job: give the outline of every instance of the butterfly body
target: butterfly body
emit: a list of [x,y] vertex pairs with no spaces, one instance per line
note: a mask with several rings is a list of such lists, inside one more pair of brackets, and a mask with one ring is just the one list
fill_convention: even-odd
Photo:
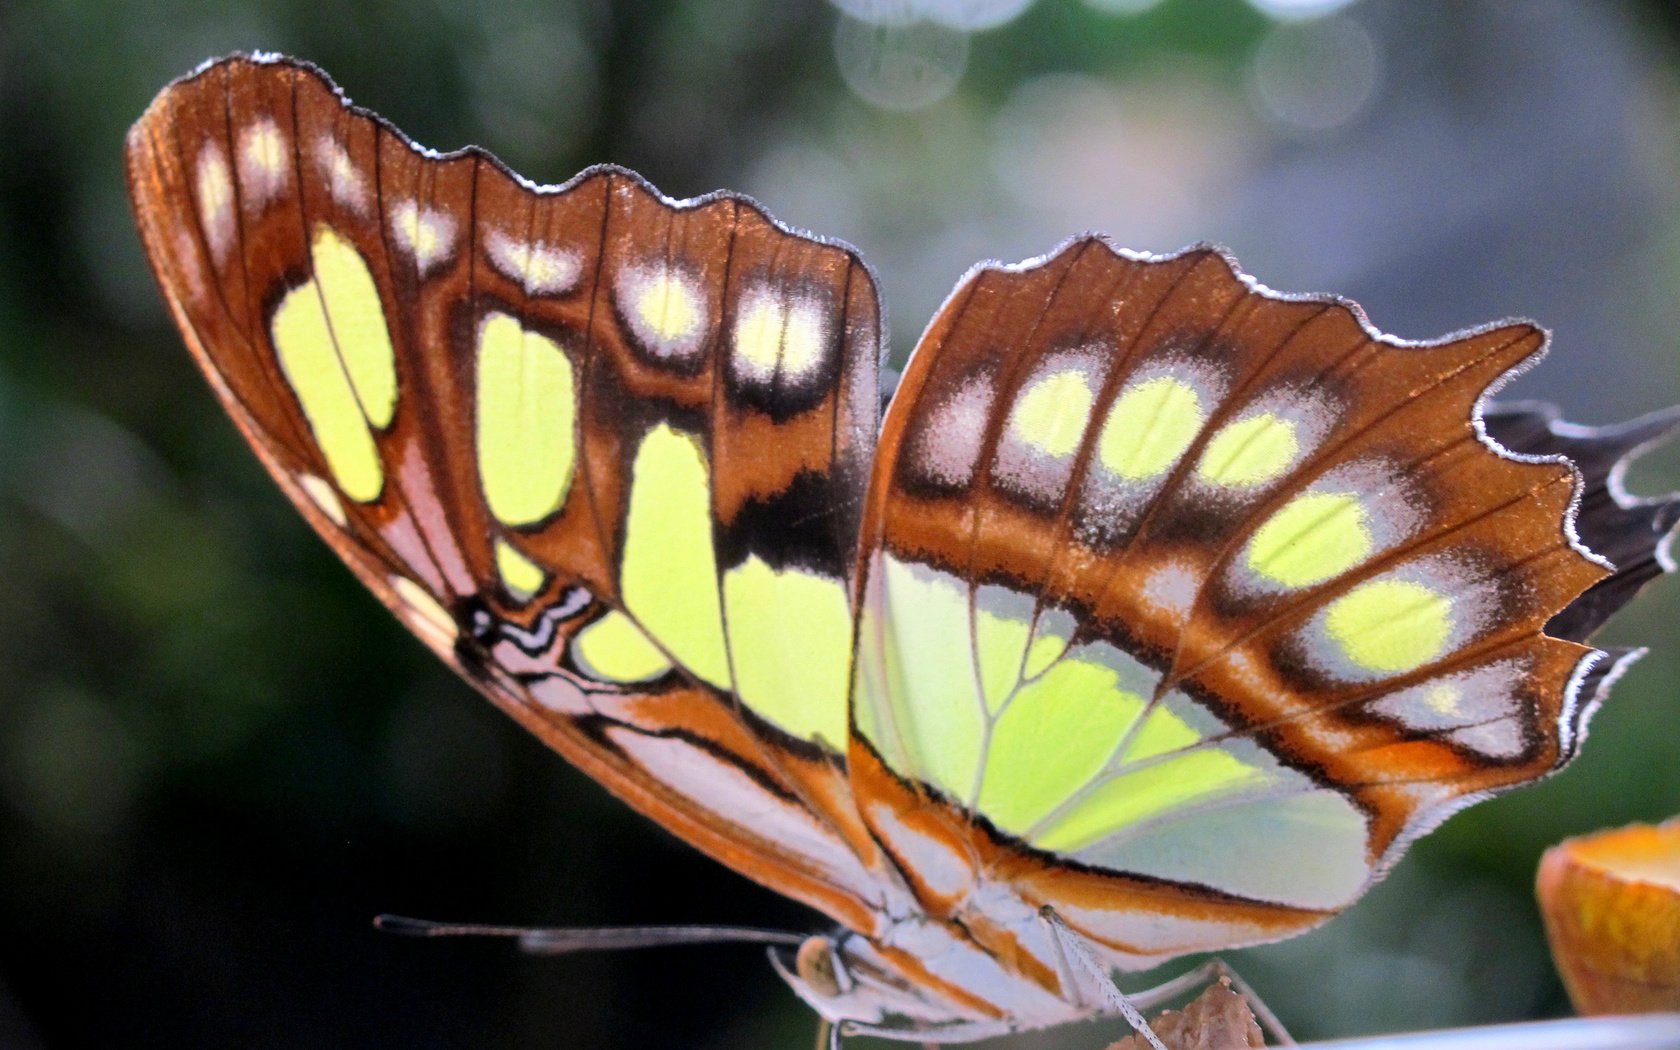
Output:
[[776,963],[798,993],[832,1021],[910,1039],[964,1040],[1092,1015],[1105,1001],[1069,969],[1046,910],[1110,966],[1137,970],[1185,954],[1283,938],[1323,922],[1356,899],[1416,836],[1468,802],[1560,769],[1627,654],[1595,651],[1584,638],[1668,561],[1674,503],[1626,498],[1619,468],[1668,418],[1597,434],[1528,412],[1483,415],[1484,392],[1539,355],[1545,335],[1520,321],[1411,345],[1380,335],[1345,301],[1270,293],[1209,246],[1155,258],[1081,236],[1039,261],[972,270],[928,327],[882,415],[882,333],[874,277],[850,248],[785,228],[735,194],[673,202],[624,168],[593,167],[561,187],[534,188],[479,151],[432,155],[344,100],[316,69],[287,59],[230,57],[167,88],[129,136],[129,191],[167,303],[212,387],[279,485],[358,577],[441,658],[527,729],[642,813],[727,865],[826,914],[839,929]]

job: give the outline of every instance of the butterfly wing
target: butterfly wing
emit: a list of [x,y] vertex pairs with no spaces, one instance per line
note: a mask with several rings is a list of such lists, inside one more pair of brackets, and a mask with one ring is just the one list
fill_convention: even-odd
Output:
[[738,196],[673,203],[623,169],[594,168],[560,189],[536,190],[479,151],[428,155],[371,114],[351,108],[321,73],[298,62],[237,57],[212,64],[165,90],[129,135],[128,180],[144,243],[176,322],[219,398],[281,487],[359,578],[437,653],[515,719],[632,805],[719,860],[850,925],[867,929],[878,901],[881,860],[850,802],[844,759],[852,616],[848,578],[878,414],[879,324],[873,279],[851,250],[786,230]]
[[[1046,903],[1124,966],[1287,935],[1345,908],[1417,836],[1469,801],[1552,772],[1572,755],[1587,713],[1620,662],[1581,643],[1582,630],[1547,631],[1608,569],[1572,535],[1579,474],[1555,455],[1560,438],[1537,426],[1522,456],[1482,440],[1476,406],[1486,390],[1539,354],[1545,336],[1530,324],[1501,324],[1432,343],[1403,344],[1374,332],[1350,303],[1277,297],[1240,275],[1216,249],[1143,259],[1087,237],[1034,264],[980,268],[962,283],[925,333],[887,410],[867,511],[851,776],[864,815],[933,910],[954,912],[994,948],[1033,940],[1032,917]],[[1628,524],[1596,509],[1582,517],[1607,539]],[[1647,561],[1661,536],[1650,512],[1637,515]],[[1618,605],[1647,574],[1636,570],[1613,595]]]

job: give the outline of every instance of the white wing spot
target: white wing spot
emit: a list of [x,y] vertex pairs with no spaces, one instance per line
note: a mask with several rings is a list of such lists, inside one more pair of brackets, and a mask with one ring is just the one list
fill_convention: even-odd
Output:
[[235,230],[234,200],[235,196],[230,168],[219,144],[208,141],[199,154],[196,169],[196,185],[197,201],[206,237],[214,259],[219,263],[224,261],[233,241]]
[[361,216],[367,216],[369,204],[369,192],[365,179],[344,146],[324,134],[315,144],[314,154],[320,170],[327,183],[330,194],[338,204]]
[[454,645],[459,632],[453,618],[430,592],[405,576],[393,575],[389,577],[390,585],[404,606],[401,617],[407,626],[435,649],[446,649]]
[[528,242],[514,239],[498,230],[491,230],[486,239],[486,249],[494,268],[511,280],[519,283],[530,295],[558,295],[573,288],[581,274],[582,264],[578,253],[539,242]]
[[980,443],[991,408],[994,392],[992,385],[980,376],[963,383],[958,389],[936,404],[923,416],[912,447],[912,456],[918,472],[925,480],[944,487],[959,488],[970,484],[980,453]]
[[264,118],[244,129],[240,138],[238,165],[243,204],[248,210],[259,211],[282,193],[286,186],[290,168],[290,160],[286,139],[271,119]]
[[1175,622],[1181,622],[1189,613],[1200,588],[1201,577],[1191,564],[1171,560],[1153,569],[1146,578],[1142,591],[1143,599]]
[[805,385],[816,376],[827,359],[830,341],[828,319],[822,305],[810,296],[788,294],[782,289],[763,284],[745,296],[734,326],[733,369],[738,381],[768,387],[779,377],[786,384]]
[[707,310],[694,280],[676,267],[662,264],[654,267],[627,266],[619,270],[615,284],[615,297],[622,315],[643,348],[658,361],[684,362],[700,351],[707,328]]
[[1524,699],[1520,687],[1532,671],[1523,659],[1507,659],[1437,678],[1384,695],[1364,706],[1367,713],[1389,720],[1410,732],[1434,735],[1493,758],[1509,760],[1518,757],[1524,749],[1523,728]]
[[347,514],[332,485],[322,478],[312,474],[299,474],[295,477],[300,486],[315,505],[338,526],[343,527],[347,526]]
[[207,287],[200,252],[188,228],[179,226],[175,233],[175,256],[179,266],[181,277],[189,299],[196,304],[202,304],[206,299]]
[[391,210],[391,228],[399,243],[414,259],[419,276],[423,278],[448,257],[453,249],[456,228],[454,219],[446,212],[419,206],[414,200],[403,200],[396,203]]

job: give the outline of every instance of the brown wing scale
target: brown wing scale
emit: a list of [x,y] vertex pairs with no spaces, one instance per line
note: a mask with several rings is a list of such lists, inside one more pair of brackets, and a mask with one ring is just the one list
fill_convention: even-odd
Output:
[[[1584,632],[1546,632],[1608,569],[1571,536],[1582,476],[1559,456],[1515,455],[1481,438],[1478,405],[1486,392],[1539,354],[1545,335],[1527,323],[1497,325],[1434,342],[1407,344],[1376,333],[1351,303],[1279,296],[1257,287],[1213,248],[1158,259],[1119,253],[1097,238],[1081,238],[1032,265],[979,268],[957,288],[919,343],[886,415],[864,527],[867,596],[879,593],[884,558],[916,564],[967,586],[968,630],[977,647],[991,587],[1023,596],[1036,631],[1059,615],[1076,623],[1069,649],[1102,642],[1150,673],[1149,711],[1164,708],[1175,693],[1219,721],[1193,750],[1252,743],[1311,786],[1333,789],[1365,814],[1365,858],[1374,879],[1411,839],[1469,800],[1546,775],[1572,756],[1579,722],[1619,662],[1580,643]],[[1343,905],[1310,907],[1230,893],[1190,880],[1143,876],[997,829],[974,794],[934,787],[902,713],[883,701],[852,745],[852,779],[864,813],[895,854],[894,827],[910,827],[971,867],[970,879],[1008,882],[1032,904],[1052,904],[1123,962],[1147,962],[1194,949],[1275,938],[1323,919]],[[1391,645],[1359,602],[1421,594],[1426,618],[1447,607],[1449,627],[1417,627],[1413,651]],[[1509,697],[1461,716],[1418,714],[1432,682],[1486,689],[1494,676]],[[1178,922],[1177,936],[1147,944],[1079,917],[1132,911]],[[1640,514],[1644,538],[1630,540],[1648,559],[1673,511]],[[1149,422],[1106,429],[1113,406],[1134,395]],[[916,886],[935,914],[960,906],[970,892]],[[1097,790],[1089,786],[1034,825],[1040,831]],[[1302,553],[1340,540],[1358,547],[1350,556]],[[1294,545],[1276,540],[1295,515],[1307,528]],[[1051,412],[1048,392],[1083,407]],[[1556,438],[1518,451],[1565,452]]]
[[[531,188],[480,151],[427,155],[373,115],[351,108],[318,70],[289,60],[234,58],[210,65],[166,90],[130,134],[127,171],[144,242],[176,321],[219,397],[281,487],[359,578],[434,650],[520,723],[632,805],[720,861],[855,928],[870,929],[879,895],[879,859],[849,800],[842,757],[779,735],[722,691],[679,669],[635,686],[590,680],[572,664],[567,645],[582,629],[623,606],[618,586],[630,465],[639,438],[660,420],[676,420],[703,437],[714,463],[717,548],[738,553],[762,546],[762,519],[785,496],[840,507],[776,555],[844,574],[856,525],[857,492],[871,452],[879,335],[872,279],[849,251],[785,230],[744,199],[723,195],[679,206],[622,169],[592,169],[557,191]],[[396,409],[383,427],[364,403],[377,454],[378,494],[366,500],[346,496],[278,359],[270,327],[281,299],[320,274],[311,257],[323,227],[355,250],[375,288],[394,357]],[[537,521],[503,524],[488,508],[476,456],[473,343],[493,312],[565,349],[578,392],[576,472],[559,508]],[[803,409],[777,417],[728,382],[718,361],[742,279],[801,283],[829,294],[838,314],[829,372],[812,380]],[[707,297],[704,325],[677,359],[648,352],[615,304],[614,285],[629,266],[678,266]],[[500,542],[542,571],[534,593],[512,593],[496,561]],[[697,797],[693,786],[707,777],[728,787]],[[788,449],[785,459],[758,454],[769,442]]]

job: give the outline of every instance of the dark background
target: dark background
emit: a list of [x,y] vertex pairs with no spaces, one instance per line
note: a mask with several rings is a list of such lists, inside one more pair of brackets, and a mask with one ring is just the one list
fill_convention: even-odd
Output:
[[[281,50],[319,62],[355,97],[434,148],[481,142],[531,178],[555,182],[596,160],[630,164],[675,196],[726,186],[755,194],[783,219],[852,241],[875,263],[891,305],[897,359],[957,277],[976,259],[1035,256],[1086,227],[1153,251],[1217,239],[1273,288],[1351,294],[1386,331],[1423,338],[1504,315],[1530,315],[1555,329],[1554,357],[1512,392],[1561,400],[1578,420],[1601,423],[1680,401],[1680,76],[1672,5],[1548,0],[1164,0],[844,0],[717,0],[462,5],[374,0],[332,8],[290,0],[222,4],[0,1],[0,1046],[805,1047],[813,1022],[752,949],[714,948],[562,959],[523,959],[502,943],[397,941],[368,929],[375,912],[539,924],[742,922],[809,930],[813,917],[681,846],[526,737],[437,665],[358,587],[288,508],[219,412],[168,324],[128,216],[120,169],[122,133],[160,87],[208,56],[243,47]],[[1564,1010],[1529,890],[1539,851],[1567,833],[1680,811],[1679,585],[1668,585],[1614,624],[1608,640],[1655,646],[1598,718],[1583,759],[1564,776],[1464,813],[1423,843],[1367,900],[1322,931],[1235,960],[1302,1037],[1554,1015]],[[1022,1038],[1010,1046],[1094,1048],[1114,1037],[1112,1025]],[[1635,474],[1647,491],[1680,480],[1680,455]]]

